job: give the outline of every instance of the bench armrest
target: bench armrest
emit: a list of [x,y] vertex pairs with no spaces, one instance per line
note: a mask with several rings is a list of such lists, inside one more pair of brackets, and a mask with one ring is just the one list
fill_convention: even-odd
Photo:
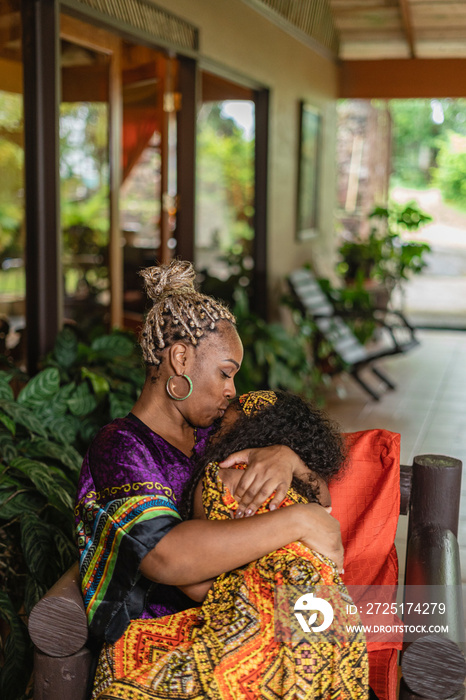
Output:
[[78,563],[75,563],[59,580],[33,608],[29,617],[28,627],[30,636],[37,649],[50,656],[59,657],[70,656],[83,648],[88,638],[88,630],[85,610],[80,587],[80,577]]

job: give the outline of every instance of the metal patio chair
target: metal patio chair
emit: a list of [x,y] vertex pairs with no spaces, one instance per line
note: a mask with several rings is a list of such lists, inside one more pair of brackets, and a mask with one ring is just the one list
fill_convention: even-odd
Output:
[[371,317],[380,330],[380,339],[376,348],[370,350],[360,342],[346,321],[345,317],[359,317],[355,314],[343,314],[336,310],[331,300],[323,291],[311,270],[303,267],[292,272],[288,278],[289,287],[302,313],[313,321],[320,335],[329,343],[340,362],[340,368],[347,371],[374,400],[379,400],[380,396],[366,381],[361,375],[362,370],[369,366],[372,373],[382,381],[388,389],[396,389],[395,385],[374,363],[382,358],[406,352],[419,344],[413,328],[400,311],[376,309]]

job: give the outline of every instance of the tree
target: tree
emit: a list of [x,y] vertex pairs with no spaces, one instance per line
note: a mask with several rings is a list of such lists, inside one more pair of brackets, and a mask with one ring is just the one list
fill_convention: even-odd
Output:
[[447,98],[427,100],[416,99],[402,100],[391,100],[390,109],[393,122],[393,168],[395,176],[407,185],[416,186],[427,186],[431,181],[431,169],[436,167],[439,151],[448,140],[448,132],[466,135],[466,99],[462,98],[455,100]]

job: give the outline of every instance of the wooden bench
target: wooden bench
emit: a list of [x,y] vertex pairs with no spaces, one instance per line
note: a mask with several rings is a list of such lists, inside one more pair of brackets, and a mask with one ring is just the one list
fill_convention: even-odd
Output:
[[[412,466],[402,466],[400,472],[400,514],[409,516],[409,526],[406,559],[405,582],[407,586],[439,586],[445,595],[446,609],[441,622],[450,629],[447,635],[421,635],[415,640],[404,644],[401,663],[402,677],[399,694],[400,700],[458,700],[464,697],[463,681],[466,673],[463,652],[465,640],[459,552],[457,534],[461,488],[461,462],[453,458],[435,455],[426,455],[415,458]],[[32,611],[29,620],[29,633],[36,647],[34,671],[34,700],[85,700],[87,684],[92,657],[86,645],[87,637],[86,618],[79,585],[79,573],[77,564],[61,578]],[[405,621],[415,624],[415,620],[410,616]]]

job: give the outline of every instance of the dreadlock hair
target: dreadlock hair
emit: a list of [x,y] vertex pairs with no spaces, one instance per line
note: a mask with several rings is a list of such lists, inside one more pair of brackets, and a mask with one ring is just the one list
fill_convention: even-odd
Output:
[[145,292],[154,302],[146,318],[139,339],[146,365],[158,367],[161,363],[163,350],[180,340],[190,341],[195,347],[205,334],[215,332],[219,322],[223,320],[235,325],[235,317],[221,302],[200,293],[194,288],[195,270],[190,262],[174,260],[170,264],[151,267],[141,270],[139,274],[144,278]]
[[[281,445],[289,446],[301,459],[308,468],[327,482],[346,466],[347,457],[342,437],[337,426],[321,411],[298,396],[288,392],[276,390],[277,399],[274,404],[270,404],[248,415],[244,413],[237,397],[229,406],[236,408],[237,414],[236,420],[229,429],[222,430],[221,423],[211,437],[206,451],[198,461],[193,474],[185,489],[181,500],[180,513],[186,519],[192,517],[194,494],[197,485],[202,478],[207,464],[221,461],[233,453],[245,449]],[[311,474],[309,481],[293,478],[292,486],[311,502],[318,501],[318,486]]]

